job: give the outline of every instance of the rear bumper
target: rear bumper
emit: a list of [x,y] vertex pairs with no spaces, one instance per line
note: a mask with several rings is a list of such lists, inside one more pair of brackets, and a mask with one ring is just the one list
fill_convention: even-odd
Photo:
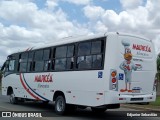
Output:
[[137,103],[150,102],[155,101],[156,97],[156,93],[150,93],[152,94],[140,95],[120,95],[119,98],[119,102],[122,103]]
[[155,92],[148,94],[135,95],[131,95],[127,94],[129,95],[117,94],[116,92],[114,93],[110,92],[112,93],[106,93],[105,99],[106,97],[105,102],[105,104],[109,104],[124,103],[137,103],[150,102],[155,101],[156,97],[156,92]]

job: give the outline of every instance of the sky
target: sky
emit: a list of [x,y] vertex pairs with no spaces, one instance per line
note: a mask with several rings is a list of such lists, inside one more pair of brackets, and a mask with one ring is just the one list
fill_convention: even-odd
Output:
[[90,35],[99,33],[110,32],[124,32],[141,35],[148,38],[152,40],[155,45],[155,49],[156,53],[160,53],[160,0],[0,0],[0,64],[1,66],[9,54],[23,50],[33,46],[37,46],[47,44],[68,36],[85,35]]

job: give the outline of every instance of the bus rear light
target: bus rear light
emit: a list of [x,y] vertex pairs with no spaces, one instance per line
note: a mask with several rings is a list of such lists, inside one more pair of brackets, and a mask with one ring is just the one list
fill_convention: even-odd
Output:
[[126,98],[119,98],[119,100],[126,100]]
[[112,78],[112,83],[115,83],[116,82],[116,78]]
[[118,86],[117,75],[117,71],[115,69],[111,69],[110,76],[110,90],[111,90],[117,91],[118,90]]
[[116,77],[116,71],[113,71],[111,74],[112,77]]
[[103,93],[97,93],[97,95],[103,95]]
[[113,84],[112,87],[112,89],[116,89],[116,84]]
[[147,97],[147,99],[154,99],[151,97]]

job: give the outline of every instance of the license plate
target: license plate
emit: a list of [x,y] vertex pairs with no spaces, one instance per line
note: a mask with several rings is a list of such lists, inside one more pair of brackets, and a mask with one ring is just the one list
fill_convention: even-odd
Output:
[[132,90],[132,93],[140,93],[140,90]]

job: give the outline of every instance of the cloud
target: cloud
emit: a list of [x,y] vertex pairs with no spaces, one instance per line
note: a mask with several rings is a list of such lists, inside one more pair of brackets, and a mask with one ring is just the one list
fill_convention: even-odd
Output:
[[97,6],[86,5],[88,6],[86,6],[83,8],[85,16],[90,19],[93,20],[94,19],[95,20],[104,14],[105,10],[101,7]]
[[[60,38],[66,37],[71,35],[80,34],[86,34],[91,32],[85,27],[75,22],[72,22],[68,20],[68,15],[59,7],[56,6],[59,5],[55,2],[54,4],[52,0],[48,0],[45,4],[45,8],[38,8],[36,4],[30,1],[25,1],[21,2],[17,1],[0,1],[0,30],[1,34],[0,35],[0,39],[4,42],[0,42],[1,49],[3,48],[2,52],[0,56],[4,56],[3,57],[0,61],[0,65],[3,63],[6,58],[7,55],[20,50],[24,50],[28,48],[28,47],[41,45],[50,43],[55,41]],[[51,7],[57,7],[56,9],[51,9]],[[49,5],[50,1],[51,2],[53,3]],[[4,51],[6,50],[7,52]]]
[[130,9],[128,8],[132,9],[137,7],[141,5],[142,5],[143,1],[144,0],[120,0],[121,5],[122,3],[123,8],[127,9],[125,8]]
[[48,9],[53,10],[56,9],[54,8],[58,6],[58,1],[56,0],[47,0],[45,5],[49,8]]
[[86,5],[90,4],[92,0],[63,0],[63,1],[71,3],[78,5]]
[[[11,1],[1,0],[0,3],[0,47],[1,52],[0,57],[0,65],[3,63],[7,55],[20,50],[24,50],[29,47],[32,46],[42,45],[53,42],[58,39],[63,37],[80,35],[85,34],[91,34],[103,32],[108,32],[113,31],[124,32],[143,35],[148,38],[153,40],[156,47],[156,52],[160,51],[159,47],[160,31],[160,12],[160,8],[158,2],[156,2],[160,0],[147,0],[146,4],[141,4],[145,1],[141,0],[120,0],[123,7],[123,11],[117,12],[113,10],[105,9],[100,6],[96,5],[93,0],[46,0],[44,7],[40,8],[36,3],[35,0],[17,0]],[[79,5],[78,8],[83,12],[86,19],[85,23],[81,23],[74,20],[69,20],[69,14],[65,13],[61,7],[61,2],[67,2],[71,4]],[[78,20],[80,16],[76,16]]]
[[[91,5],[84,7],[84,14],[89,20],[90,29],[96,31],[96,32],[104,30],[109,31],[115,31],[124,32],[141,35],[147,37],[155,42],[156,52],[158,52],[159,44],[160,36],[159,38],[160,30],[160,12],[160,8],[158,3],[157,0],[147,0],[146,4],[142,5],[143,0],[120,0],[124,9],[124,10],[118,13],[117,13],[113,10],[109,10],[105,9],[100,6],[95,6]],[[159,51],[160,53],[160,48]]]

